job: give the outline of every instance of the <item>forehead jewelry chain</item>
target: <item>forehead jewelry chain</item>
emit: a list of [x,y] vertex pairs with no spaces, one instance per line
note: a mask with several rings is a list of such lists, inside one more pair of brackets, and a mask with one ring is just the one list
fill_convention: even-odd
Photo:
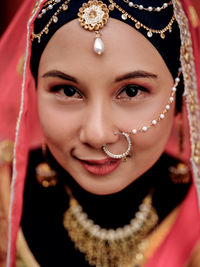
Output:
[[135,4],[131,1],[127,0],[122,0],[130,6],[128,7],[136,8],[134,9],[144,10],[150,12],[159,12],[165,9],[169,6],[173,4],[172,3],[171,1],[167,3],[168,2],[164,3],[163,4],[162,6],[154,7],[151,6],[145,7],[143,5],[139,4]]
[[[147,37],[150,38],[155,34],[160,35],[161,39],[165,39],[165,35],[167,31],[170,32],[172,31],[172,26],[175,20],[174,14],[169,22],[164,28],[159,30],[151,28],[144,24],[140,21],[136,19],[117,4],[112,0],[108,0],[109,4],[108,7],[103,1],[95,0],[90,0],[82,5],[79,9],[77,16],[80,24],[82,28],[89,31],[93,31],[95,34],[95,39],[93,48],[95,53],[101,55],[104,51],[104,45],[101,37],[102,35],[100,31],[107,23],[109,18],[109,13],[115,9],[117,9],[121,13],[121,17],[125,22],[128,18],[133,22],[133,26],[138,30],[142,28],[147,31]],[[43,34],[48,34],[50,26],[54,23],[55,24],[58,22],[60,13],[69,9],[68,5],[71,0],[65,1],[59,6],[46,25],[39,33],[32,32],[32,40],[37,39],[39,44]],[[57,4],[61,2],[61,0],[48,0],[44,5],[42,9],[37,18],[40,19],[49,11],[56,8]],[[168,7],[172,2],[164,3],[162,7],[143,7],[142,5],[138,5],[134,4],[128,0],[123,0],[131,6],[138,9],[146,11],[156,11],[158,12]]]
[[42,18],[44,14],[48,13],[46,12],[53,9],[55,5],[61,2],[61,0],[51,0],[46,2],[45,1],[43,8],[39,14],[38,15],[38,19]]
[[171,93],[167,103],[162,111],[157,118],[153,119],[149,125],[144,125],[137,129],[132,129],[131,131],[127,132],[118,132],[113,134],[117,134],[125,136],[126,139],[128,144],[128,148],[127,149],[124,153],[120,154],[114,154],[110,152],[107,148],[107,144],[104,144],[102,147],[103,150],[108,157],[116,159],[125,159],[126,161],[126,155],[127,157],[131,149],[132,144],[130,139],[130,135],[135,135],[142,132],[144,133],[147,132],[148,129],[154,126],[154,127],[165,118],[166,113],[170,110],[171,105],[174,101],[175,99],[175,95],[177,88],[176,88],[178,85],[180,81],[181,68],[179,71],[177,77],[175,78],[174,85],[171,90]]
[[175,20],[174,14],[172,17],[167,26],[160,30],[151,28],[147,26],[138,20],[136,19],[127,12],[112,0],[108,0],[110,3],[109,8],[110,10],[114,10],[114,8],[115,8],[122,13],[121,17],[124,21],[128,19],[129,19],[135,24],[135,28],[139,30],[141,28],[145,29],[147,31],[147,35],[150,39],[153,35],[154,34],[159,34],[161,38],[161,39],[165,39],[165,34],[167,31],[171,32],[172,30],[172,26]]

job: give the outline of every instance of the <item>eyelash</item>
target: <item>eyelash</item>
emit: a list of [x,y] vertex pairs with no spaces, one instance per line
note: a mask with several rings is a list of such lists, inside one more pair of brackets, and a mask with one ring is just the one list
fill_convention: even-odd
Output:
[[[137,96],[139,96],[143,93],[149,93],[149,90],[146,88],[142,86],[135,84],[130,84],[123,86],[123,88],[121,89],[120,90],[118,94],[117,93],[117,98],[120,99],[126,99],[128,98],[130,100]],[[123,97],[122,95],[123,91],[124,93],[125,91],[127,96]],[[132,90],[132,91],[129,89],[133,89],[135,90],[135,92]]]
[[[78,97],[75,98],[79,99],[82,98],[82,95],[77,88],[71,85],[67,85],[63,84],[64,85],[59,85],[53,86],[50,90],[51,92],[55,92],[58,97],[67,99],[74,98],[74,95],[77,94],[78,94]],[[66,95],[64,91],[66,91],[64,90],[68,89],[68,93],[70,93],[69,89],[71,89],[71,90],[72,95]],[[73,89],[74,92],[72,92]]]
[[[126,100],[126,99],[130,100],[136,97],[136,96],[140,96],[143,93],[149,93],[149,90],[142,86],[135,84],[127,84],[120,89],[116,96],[118,100],[123,99],[121,100]],[[55,92],[58,97],[65,99],[81,99],[83,98],[83,94],[75,87],[72,85],[62,84],[64,85],[59,85],[53,86],[50,90],[51,92]],[[69,89],[71,89],[71,95],[66,95],[66,93],[64,92],[67,88],[68,92],[69,93],[70,93]],[[121,95],[126,92],[126,96]],[[77,94],[79,95],[75,97],[73,96]],[[130,90],[133,89],[135,90]]]

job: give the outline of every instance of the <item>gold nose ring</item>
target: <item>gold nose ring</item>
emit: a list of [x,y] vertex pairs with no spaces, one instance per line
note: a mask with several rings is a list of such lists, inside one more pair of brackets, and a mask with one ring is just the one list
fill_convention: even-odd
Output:
[[102,148],[103,150],[106,154],[108,156],[115,159],[121,159],[126,158],[126,157],[129,153],[132,145],[131,142],[129,134],[124,132],[121,133],[119,132],[113,134],[119,134],[123,135],[126,139],[128,144],[128,148],[127,149],[124,153],[120,154],[114,154],[109,151],[106,146],[106,144],[104,144]]

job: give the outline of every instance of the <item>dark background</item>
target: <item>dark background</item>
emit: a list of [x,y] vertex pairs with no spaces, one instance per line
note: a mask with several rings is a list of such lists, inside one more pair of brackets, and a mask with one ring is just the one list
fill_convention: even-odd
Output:
[[1,0],[0,16],[1,20],[0,25],[0,36],[2,36],[2,34],[8,25],[10,21],[14,15],[21,4],[24,0]]

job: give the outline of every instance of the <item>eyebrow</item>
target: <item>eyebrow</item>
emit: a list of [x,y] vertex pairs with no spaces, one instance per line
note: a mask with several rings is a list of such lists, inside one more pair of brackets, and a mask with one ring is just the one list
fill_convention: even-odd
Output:
[[63,72],[56,70],[52,70],[47,72],[43,75],[42,74],[42,78],[54,77],[59,78],[70,81],[77,83],[78,83],[76,79],[76,78],[73,77],[67,74],[66,74]]
[[[135,78],[144,78],[153,79],[157,79],[158,77],[157,75],[152,73],[140,70],[135,71],[131,72],[130,72],[116,78],[115,81],[115,82],[119,82],[123,80],[131,79]],[[42,74],[42,78],[54,77],[59,78],[70,81],[77,83],[77,79],[63,72],[56,70],[53,70],[49,71],[43,75]]]
[[134,78],[144,78],[153,79],[157,79],[158,77],[157,75],[152,73],[140,70],[136,70],[138,71],[134,71],[118,77],[115,80],[115,82],[120,82],[120,81],[129,79]]

